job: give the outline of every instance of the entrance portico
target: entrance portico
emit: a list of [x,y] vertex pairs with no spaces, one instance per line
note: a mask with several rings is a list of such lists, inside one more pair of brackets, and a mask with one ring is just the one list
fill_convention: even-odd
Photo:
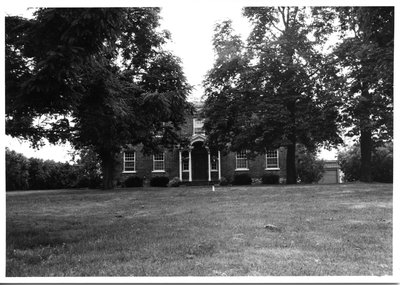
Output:
[[[213,157],[213,161],[210,149],[204,145],[205,139],[205,135],[198,134],[193,136],[190,145],[187,149],[179,149],[179,177],[181,181],[190,181],[188,182],[197,181],[212,181],[212,172],[218,172],[218,181],[221,177],[220,154],[219,150]],[[184,175],[182,174],[188,171],[188,175]]]

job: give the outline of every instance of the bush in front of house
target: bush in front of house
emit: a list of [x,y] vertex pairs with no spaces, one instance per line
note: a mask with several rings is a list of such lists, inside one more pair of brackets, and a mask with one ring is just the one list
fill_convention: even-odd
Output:
[[226,186],[230,183],[229,182],[225,177],[221,177],[220,182],[219,180],[219,185],[222,186]]
[[150,186],[157,187],[167,187],[167,186],[169,182],[169,178],[165,176],[154,176],[156,177],[152,177],[150,181]]
[[125,187],[143,187],[143,178],[136,176],[131,176],[127,178],[124,183]]
[[236,185],[250,185],[252,184],[252,180],[249,174],[245,173],[241,173],[243,174],[236,174],[234,175],[233,184]]
[[178,177],[174,177],[173,179],[169,181],[168,186],[171,187],[179,187],[181,183],[181,181]]
[[270,173],[267,173],[263,175],[261,179],[262,180],[262,184],[279,184],[279,175]]

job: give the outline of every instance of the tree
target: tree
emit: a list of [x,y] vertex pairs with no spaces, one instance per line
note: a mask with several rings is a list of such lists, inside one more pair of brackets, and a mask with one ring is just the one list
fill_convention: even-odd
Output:
[[21,154],[7,148],[6,149],[6,191],[15,190],[25,190],[29,188],[28,180],[29,178],[29,171],[28,173],[29,166],[29,162],[27,158]]
[[[207,97],[204,114],[206,118],[204,126],[209,135],[209,143],[234,151],[245,149],[250,150],[250,156],[265,152],[269,149],[285,146],[287,150],[287,184],[296,183],[296,144],[301,143],[311,151],[323,144],[338,144],[341,140],[338,134],[338,123],[339,119],[337,108],[339,101],[336,93],[327,88],[330,77],[334,76],[334,67],[326,65],[327,60],[318,49],[324,40],[322,29],[318,25],[322,20],[315,17],[310,19],[308,9],[297,7],[249,7],[244,9],[244,14],[251,22],[253,27],[245,49],[237,36],[233,35],[229,21],[217,27],[214,42],[217,57],[213,68],[208,74],[205,83]],[[318,36],[313,42],[308,38],[313,34]],[[308,25],[308,21],[315,22]]]
[[[371,171],[372,181],[388,183],[393,183],[393,142],[388,142],[381,146],[374,149],[372,153],[372,164]],[[340,167],[344,174],[344,180],[350,182],[357,181],[361,180],[362,175],[361,156],[360,144],[356,144],[352,146],[339,152],[338,157]]]
[[130,8],[80,9],[39,9],[32,21],[10,16],[6,20],[6,85],[7,109],[6,129],[8,134],[30,140],[34,145],[38,145],[44,137],[52,143],[69,140],[78,149],[89,148],[96,152],[101,162],[104,189],[114,188],[115,173],[119,154],[123,148],[132,145],[143,144],[145,152],[155,151],[159,145],[170,146],[178,140],[176,132],[183,121],[185,112],[191,109],[186,100],[190,87],[186,82],[179,59],[162,49],[162,45],[169,39],[169,32],[158,32],[160,8]]
[[324,161],[317,159],[317,154],[314,152],[309,152],[305,147],[300,145],[301,146],[297,146],[296,157],[296,172],[301,183],[317,183],[322,178],[325,171],[324,168]]
[[341,88],[344,96],[344,104],[343,111],[344,125],[348,130],[348,136],[359,136],[359,140],[361,156],[361,162],[360,181],[369,182],[373,181],[372,168],[372,154],[375,148],[392,139],[393,135],[393,59],[394,37],[394,7],[342,7],[336,9],[340,21],[343,41],[334,51],[335,63],[341,65],[344,69]]

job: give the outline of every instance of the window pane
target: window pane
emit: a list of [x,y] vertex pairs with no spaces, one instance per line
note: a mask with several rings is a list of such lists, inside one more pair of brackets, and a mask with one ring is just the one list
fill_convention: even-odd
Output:
[[278,150],[268,150],[266,154],[266,164],[267,168],[279,168],[278,154]]
[[194,134],[200,134],[204,133],[203,127],[204,123],[204,120],[200,119],[194,119]]
[[155,154],[153,157],[153,170],[164,170],[164,153],[158,153],[160,154]]
[[125,152],[124,155],[124,171],[135,171],[135,152]]

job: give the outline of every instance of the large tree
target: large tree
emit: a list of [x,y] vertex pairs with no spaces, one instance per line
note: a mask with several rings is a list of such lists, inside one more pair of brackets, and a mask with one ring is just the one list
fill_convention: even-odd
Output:
[[104,185],[106,189],[113,188],[118,155],[125,146],[142,144],[145,152],[156,151],[159,145],[167,146],[177,142],[176,132],[183,121],[185,113],[190,107],[186,100],[190,87],[187,83],[182,71],[179,59],[162,49],[163,44],[169,39],[169,32],[159,30],[159,8],[133,8],[83,9],[39,9],[32,20],[28,20],[16,17],[6,17],[6,130],[9,135],[30,140],[34,145],[38,145],[43,139],[47,139],[52,143],[69,140],[78,149],[90,148],[96,152],[101,161]]
[[348,136],[358,136],[361,154],[361,171],[360,180],[366,182],[372,182],[371,159],[374,148],[393,138],[393,60],[394,38],[394,7],[341,7],[335,9],[338,14],[343,42],[338,45],[334,52],[334,63],[343,67],[341,91],[343,92],[344,105],[342,109],[344,125],[348,130]]
[[234,151],[245,149],[250,151],[249,156],[264,153],[269,149],[283,146],[287,148],[287,183],[291,184],[296,183],[296,144],[301,143],[311,150],[325,143],[340,143],[338,129],[337,94],[327,87],[330,77],[335,75],[334,67],[326,65],[326,59],[320,50],[325,38],[320,25],[325,19],[316,17],[312,18],[306,8],[294,7],[249,7],[244,9],[244,14],[252,24],[252,30],[245,49],[238,36],[233,35],[229,22],[218,25],[214,39],[214,44],[217,56],[213,69],[208,74],[205,84],[207,97],[205,107],[205,127],[209,134],[209,143]]

